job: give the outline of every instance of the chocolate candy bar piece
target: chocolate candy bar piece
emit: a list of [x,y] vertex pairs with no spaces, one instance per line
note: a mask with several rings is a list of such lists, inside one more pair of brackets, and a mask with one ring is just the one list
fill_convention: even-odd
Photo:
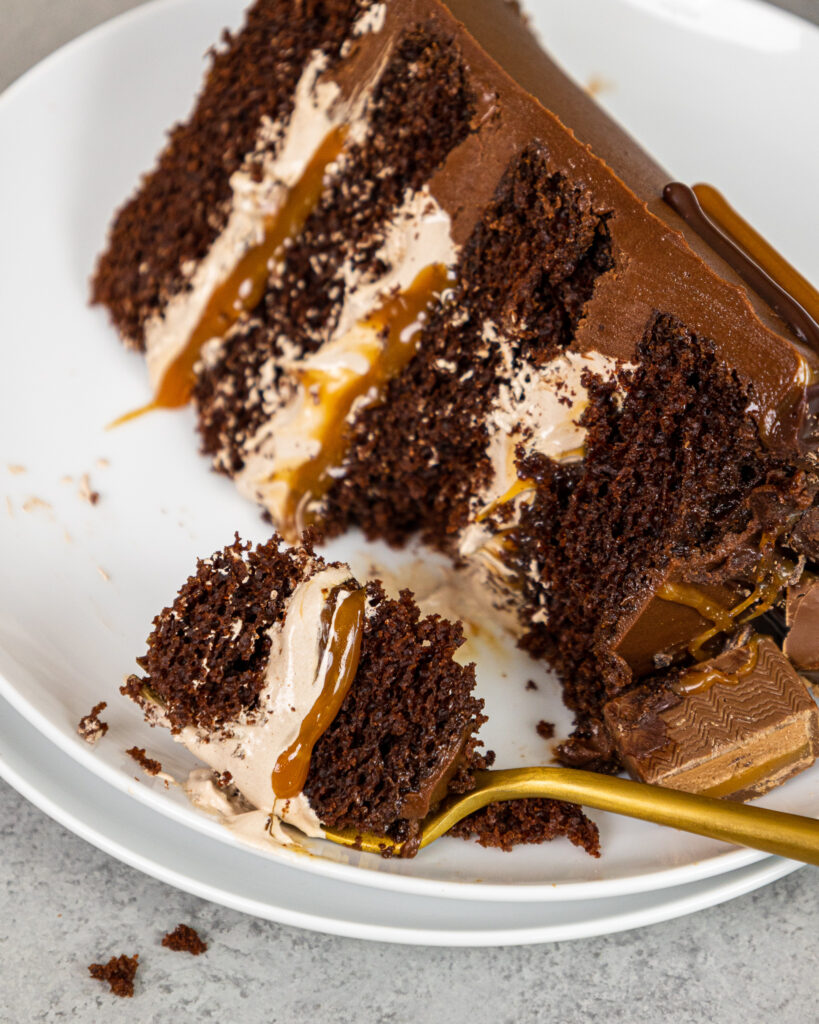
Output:
[[789,628],[783,647],[785,653],[799,671],[814,672],[819,669],[819,578],[804,578],[798,585],[788,588],[786,603],[786,624]]
[[688,644],[714,626],[716,620],[724,618],[732,625],[728,611],[741,601],[743,594],[738,588],[726,585],[680,585],[665,581],[626,625],[623,634],[615,645],[616,652],[627,664],[636,678],[650,674],[670,663],[673,658],[683,652]]
[[660,685],[643,685],[609,701],[604,708],[605,721],[621,759],[631,775],[640,780],[682,790],[742,800],[761,795],[813,763],[819,751],[819,711],[805,684],[770,637],[754,637],[748,644],[731,650]]

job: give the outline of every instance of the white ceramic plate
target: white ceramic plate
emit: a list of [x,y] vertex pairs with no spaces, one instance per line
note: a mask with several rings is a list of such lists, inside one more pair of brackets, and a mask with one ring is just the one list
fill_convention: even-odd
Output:
[[[152,161],[168,124],[186,113],[202,73],[201,56],[225,24],[239,21],[240,0],[167,0],[145,6],[73,43],[18,82],[0,101],[0,336],[4,357],[0,388],[0,693],[50,740],[106,781],[180,824],[230,845],[233,838],[154,780],[134,783],[135,765],[122,753],[127,746],[144,746],[178,777],[194,762],[164,734],[146,730],[136,709],[117,695],[119,683],[143,648],[153,615],[172,598],[197,557],[225,544],[236,530],[256,541],[267,533],[257,513],[197,456],[191,412],[154,415],[109,433],[103,427],[117,415],[146,401],[148,384],[140,358],[123,351],[101,312],[86,306],[87,280],[112,211]],[[688,178],[707,177],[737,196],[748,183],[744,138],[781,159],[767,162],[760,175],[787,166],[788,188],[777,196],[778,224],[792,225],[776,241],[810,273],[815,253],[799,247],[819,163],[816,150],[785,160],[801,117],[806,126],[819,83],[819,31],[746,1],[664,3],[661,18],[626,0],[577,0],[570,9],[556,0],[542,0],[532,8],[553,49],[581,78],[611,84],[603,94],[647,144]],[[328,877],[428,896],[507,901],[590,899],[686,883],[753,863],[761,855],[597,813],[605,853],[598,862],[562,841],[505,854],[443,839],[414,861],[385,861],[314,842],[311,855],[274,852],[268,858]],[[570,724],[552,680],[504,639],[485,637],[471,647],[479,665],[479,686],[491,718],[485,735],[501,766],[543,762],[550,752],[533,730],[538,718],[552,720],[564,734]],[[770,804],[804,813],[819,812],[819,773],[814,769],[771,796]],[[717,36],[705,13],[741,9],[766,20],[759,40]],[[357,566],[408,564],[417,554],[396,555],[350,535],[331,549]],[[99,699],[107,699],[111,732],[94,752],[75,736],[76,721]],[[102,497],[95,507],[80,499],[76,485],[85,472]],[[683,94],[665,68],[697,67]],[[703,11],[700,26],[682,27],[671,15],[696,11]],[[760,46],[778,25],[785,49]],[[735,133],[701,131],[729,117]],[[775,195],[773,180],[759,179],[761,195]],[[767,231],[770,226],[754,207],[744,206]],[[691,108],[692,88],[709,109]],[[736,103],[735,83],[753,102]],[[530,677],[541,686],[536,694],[523,689]]]
[[602,899],[557,903],[507,904],[495,902],[441,900],[422,896],[383,892],[315,877],[279,864],[266,863],[244,851],[232,850],[207,837],[193,836],[185,827],[124,797],[67,757],[0,699],[0,775],[33,803],[70,830],[107,853],[152,876],[201,897],[259,917],[312,930],[372,940],[429,945],[468,946],[505,945],[565,940],[630,929],[683,915],[749,892],[798,868],[799,864],[775,857],[715,878],[648,893]]

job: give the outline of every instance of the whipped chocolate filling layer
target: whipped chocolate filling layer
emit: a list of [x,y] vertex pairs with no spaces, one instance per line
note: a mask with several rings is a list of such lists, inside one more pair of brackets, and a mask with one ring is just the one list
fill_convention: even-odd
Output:
[[[269,631],[270,651],[262,688],[253,708],[215,733],[190,727],[184,728],[173,737],[218,773],[228,772],[234,785],[255,808],[263,810],[313,836],[322,834],[318,818],[301,790],[286,799],[276,795],[275,770],[280,760],[298,741],[308,717],[323,697],[327,676],[332,667],[331,647],[327,640],[323,617],[330,595],[334,595],[336,607],[357,588],[345,566],[322,569],[297,586],[291,597],[283,620],[273,625]],[[328,625],[331,635],[337,619],[334,613]],[[311,749],[303,753],[308,764]],[[353,676],[358,663],[350,666]]]

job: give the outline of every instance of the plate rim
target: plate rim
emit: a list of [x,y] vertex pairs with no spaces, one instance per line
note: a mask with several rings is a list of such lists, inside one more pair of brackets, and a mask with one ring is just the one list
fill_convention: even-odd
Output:
[[[547,923],[517,929],[505,928],[434,929],[388,924],[368,924],[278,907],[268,900],[254,900],[185,873],[115,839],[98,821],[106,822],[104,815],[88,822],[65,808],[59,801],[60,771],[51,773],[52,793],[47,793],[24,776],[8,762],[6,750],[0,748],[0,777],[24,798],[63,827],[115,859],[155,879],[210,902],[277,923],[338,936],[401,944],[455,947],[491,947],[569,941],[628,930],[684,916],[746,894],[805,866],[773,856],[763,864],[751,865],[723,875],[717,880],[701,880],[677,887],[681,891],[666,898],[661,891],[624,895],[600,901],[601,907],[630,899],[630,895],[656,896],[656,903],[634,910],[622,909],[607,917],[575,922]],[[92,788],[99,787],[118,800],[122,795],[74,761],[70,765]],[[173,829],[178,825],[148,807],[144,811],[158,829]],[[54,751],[51,744],[31,723],[23,719],[37,742],[42,742],[57,759],[69,756],[62,751]],[[475,900],[491,913],[495,902]],[[551,905],[543,904],[543,915],[548,919]],[[394,894],[398,900],[412,898],[407,894]],[[345,886],[343,882],[328,879],[328,884]],[[96,799],[86,803],[98,808]],[[285,865],[277,865],[278,870],[289,870]]]

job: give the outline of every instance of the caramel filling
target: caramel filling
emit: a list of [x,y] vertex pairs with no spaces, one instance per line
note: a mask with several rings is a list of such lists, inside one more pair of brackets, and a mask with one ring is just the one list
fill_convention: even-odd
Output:
[[677,583],[664,583],[657,592],[657,597],[663,600],[693,608],[703,618],[711,622],[721,631],[732,629],[734,620],[731,610],[712,600],[696,585]]
[[[342,462],[348,443],[345,425],[356,401],[365,400],[369,404],[379,398],[386,384],[404,368],[415,354],[425,314],[451,282],[447,268],[442,264],[434,264],[422,269],[407,289],[390,298],[324,353],[320,350],[315,361],[293,370],[301,384],[299,403],[288,426],[289,433],[313,445],[314,455],[282,461],[264,483],[263,488],[284,493],[275,518],[286,536],[295,536],[300,528],[299,514],[309,500],[321,497],[333,481],[328,471]],[[321,359],[334,346],[343,357],[336,366],[321,366]]]
[[726,673],[715,667],[689,671],[680,679],[672,684],[672,690],[683,696],[709,691],[715,684],[736,686],[742,679],[755,670],[758,659],[759,636],[756,636],[749,645],[748,660],[735,673]]
[[360,657],[366,597],[364,589],[359,589],[338,600],[326,603],[322,616],[322,637],[320,643],[320,666],[327,666],[320,695],[304,719],[297,738],[278,758],[272,772],[272,788],[277,799],[293,798],[303,790],[307,777],[313,748],[336,716],[348,692],[357,671]]
[[[775,537],[763,535],[761,543],[762,558],[757,573],[756,585],[747,598],[731,608],[727,608],[710,599],[698,586],[686,584],[665,583],[656,593],[660,599],[691,607],[705,619],[712,623],[712,627],[694,638],[689,645],[689,651],[694,657],[701,658],[703,645],[720,633],[730,631],[736,623],[744,624],[769,610],[795,570],[793,564],[786,560],[777,561],[774,552]],[[741,617],[749,609],[749,614]]]
[[810,743],[804,743],[795,750],[791,750],[758,764],[752,765],[743,771],[737,773],[722,782],[701,791],[703,795],[714,797],[723,797],[752,787],[769,777],[773,777],[785,769],[799,765],[812,756],[812,748]]
[[512,501],[522,494],[528,494],[535,490],[535,482],[530,479],[517,478],[505,493],[493,501],[481,512],[477,516],[475,521],[479,523],[485,520],[495,513],[498,509]]
[[241,316],[253,310],[263,297],[273,264],[280,254],[286,242],[300,234],[308,217],[316,208],[321,195],[328,166],[338,158],[344,146],[347,130],[346,126],[339,126],[328,133],[308,164],[299,180],[289,189],[279,211],[263,220],[263,239],[246,250],[230,274],[212,293],[198,322],[192,331],[184,348],[165,372],[152,403],[118,418],[111,426],[117,426],[153,409],[182,407],[189,401],[195,380],[194,367],[206,342],[216,337],[222,337]]

